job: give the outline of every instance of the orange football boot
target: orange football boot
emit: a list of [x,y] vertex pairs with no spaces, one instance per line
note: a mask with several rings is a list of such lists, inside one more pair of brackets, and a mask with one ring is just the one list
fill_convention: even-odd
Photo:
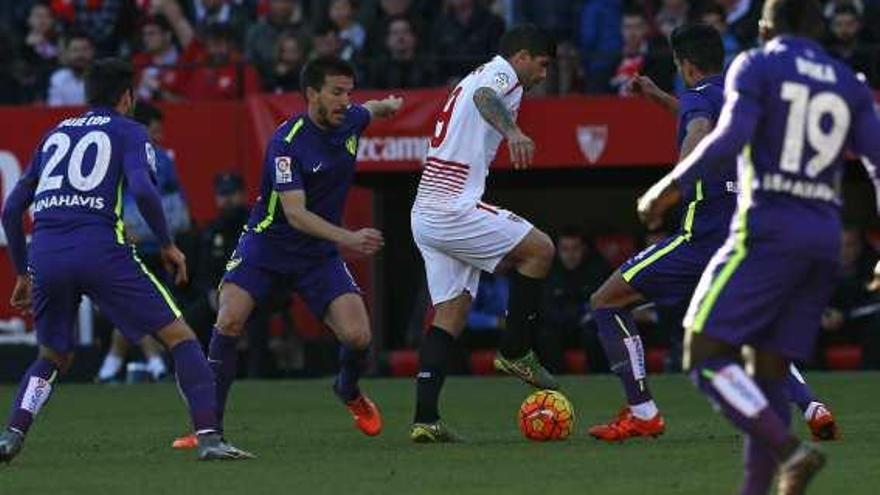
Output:
[[589,429],[588,433],[595,438],[601,440],[608,442],[620,442],[633,437],[657,437],[663,434],[665,430],[665,422],[663,418],[659,413],[649,420],[640,419],[633,416],[629,407],[625,406],[611,422],[594,426]]
[[818,404],[813,410],[807,420],[808,427],[811,431],[813,440],[818,441],[831,441],[840,439],[840,434],[832,413],[826,405],[822,404]]
[[192,433],[180,437],[174,440],[172,444],[172,449],[194,449],[198,448],[198,439],[196,434]]
[[358,397],[344,404],[352,415],[356,427],[365,434],[369,436],[376,436],[381,432],[383,424],[381,414],[377,406],[368,398],[361,393]]

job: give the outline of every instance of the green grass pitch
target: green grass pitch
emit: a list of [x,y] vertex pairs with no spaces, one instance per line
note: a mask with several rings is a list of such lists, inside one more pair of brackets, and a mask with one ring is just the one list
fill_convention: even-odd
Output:
[[[614,377],[565,377],[564,390],[577,410],[576,432],[567,442],[532,444],[520,436],[514,420],[519,404],[530,389],[509,378],[453,378],[448,381],[443,400],[445,418],[470,441],[459,445],[412,445],[407,438],[414,392],[411,380],[367,380],[363,387],[381,406],[387,423],[381,437],[367,438],[352,428],[347,413],[330,393],[330,380],[278,381],[241,381],[234,386],[227,420],[229,438],[242,447],[256,452],[259,460],[239,463],[197,463],[192,452],[176,452],[168,448],[173,437],[186,429],[185,410],[173,385],[106,386],[61,384],[39,418],[22,454],[10,466],[0,466],[0,494],[178,494],[182,495],[261,494],[512,494],[697,495],[735,493],[740,474],[741,442],[732,429],[681,376],[654,376],[651,383],[668,422],[667,434],[658,440],[639,439],[620,445],[606,445],[587,437],[584,430],[592,423],[609,418],[623,401]],[[812,374],[808,376],[817,392],[835,407],[845,440],[825,446],[831,460],[812,488],[811,494],[880,494],[878,374]],[[4,407],[14,391],[8,386],[0,388]],[[796,415],[796,431],[806,436],[802,421]]]

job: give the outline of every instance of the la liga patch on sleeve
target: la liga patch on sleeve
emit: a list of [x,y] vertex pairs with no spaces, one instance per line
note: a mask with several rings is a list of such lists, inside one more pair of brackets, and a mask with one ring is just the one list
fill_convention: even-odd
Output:
[[275,165],[276,183],[292,183],[291,158],[286,156],[275,157]]
[[501,92],[505,92],[509,89],[511,84],[511,80],[510,76],[506,73],[502,72],[497,72],[493,77],[493,83],[497,90]]

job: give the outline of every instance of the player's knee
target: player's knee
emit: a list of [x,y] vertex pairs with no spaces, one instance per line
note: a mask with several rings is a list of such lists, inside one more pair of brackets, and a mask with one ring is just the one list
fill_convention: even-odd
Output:
[[159,339],[169,350],[172,349],[183,342],[196,339],[196,336],[192,329],[181,319],[178,319],[173,322],[155,334],[155,337]]
[[223,335],[234,337],[240,337],[244,332],[246,324],[246,320],[240,316],[221,311],[215,324],[216,329]]
[[364,350],[370,347],[372,340],[372,336],[368,327],[363,327],[355,330],[348,335],[346,344],[347,346],[356,350]]

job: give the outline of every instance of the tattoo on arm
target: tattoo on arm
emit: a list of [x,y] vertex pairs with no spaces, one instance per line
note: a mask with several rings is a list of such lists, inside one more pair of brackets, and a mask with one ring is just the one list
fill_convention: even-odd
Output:
[[482,87],[477,89],[473,96],[473,100],[481,116],[491,125],[502,134],[506,136],[517,128],[514,118],[501,99],[493,90],[487,87]]
[[702,117],[698,117],[689,122],[686,129],[686,134],[681,147],[679,161],[683,161],[712,130],[712,123],[706,118]]

